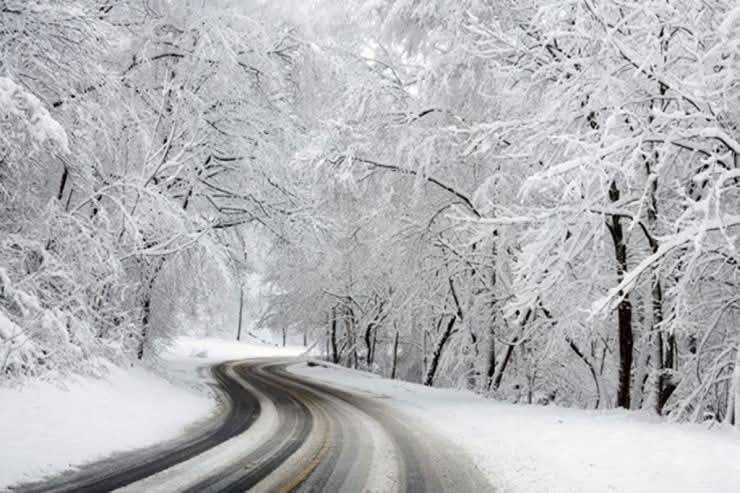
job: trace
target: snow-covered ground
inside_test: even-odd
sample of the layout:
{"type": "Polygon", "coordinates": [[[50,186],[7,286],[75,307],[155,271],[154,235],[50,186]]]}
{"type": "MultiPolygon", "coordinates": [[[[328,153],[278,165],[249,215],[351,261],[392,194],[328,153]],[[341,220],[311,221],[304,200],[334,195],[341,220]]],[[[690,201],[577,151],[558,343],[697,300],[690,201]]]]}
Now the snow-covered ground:
{"type": "Polygon", "coordinates": [[[0,448],[0,487],[24,480],[37,478],[114,452],[146,446],[174,437],[188,424],[206,416],[214,410],[215,402],[209,395],[168,381],[151,371],[143,368],[124,369],[111,366],[105,378],[73,377],[64,381],[64,388],[59,383],[35,382],[21,389],[0,389],[0,436],[4,445],[0,448]]]}
{"type": "Polygon", "coordinates": [[[14,483],[36,479],[118,452],[149,446],[179,436],[188,425],[215,413],[217,404],[204,382],[210,381],[210,374],[201,369],[215,362],[241,358],[297,355],[300,348],[280,348],[253,342],[237,343],[215,339],[199,339],[180,337],[155,370],[139,367],[124,369],[111,366],[104,378],[73,376],[61,382],[33,382],[22,388],[0,388],[0,490],[14,483]]]}
{"type": "MultiPolygon", "coordinates": [[[[740,490],[740,435],[728,429],[707,430],[703,426],[670,424],[645,414],[621,412],[600,412],[498,403],[463,391],[430,388],[327,365],[310,367],[303,363],[290,367],[293,372],[372,396],[383,396],[385,401],[468,452],[476,464],[502,492],[735,492],[740,490]]],[[[186,426],[215,412],[217,405],[202,383],[210,378],[201,368],[215,362],[243,358],[299,355],[304,348],[285,348],[212,339],[181,338],[165,356],[158,371],[141,368],[124,369],[112,367],[105,378],[72,377],[60,385],[38,381],[23,389],[0,389],[0,488],[21,481],[34,479],[117,452],[147,446],[178,436],[186,426]]]]}
{"type": "Polygon", "coordinates": [[[199,361],[203,364],[239,359],[267,357],[291,357],[301,355],[307,349],[300,346],[288,346],[284,347],[266,344],[250,338],[246,342],[241,342],[212,338],[200,338],[183,336],[178,338],[164,356],[164,359],[170,367],[177,362],[184,362],[191,365],[193,361],[199,361]]]}
{"type": "Polygon", "coordinates": [[[300,364],[291,367],[290,371],[341,387],[383,397],[385,402],[425,424],[428,430],[434,431],[469,452],[476,464],[502,492],[671,492],[697,492],[728,493],[740,491],[740,435],[731,430],[708,430],[698,425],[670,424],[644,414],[623,412],[599,412],[547,407],[505,404],[483,399],[469,392],[430,388],[408,383],[383,379],[371,374],[333,367],[310,367],[300,364]]]}

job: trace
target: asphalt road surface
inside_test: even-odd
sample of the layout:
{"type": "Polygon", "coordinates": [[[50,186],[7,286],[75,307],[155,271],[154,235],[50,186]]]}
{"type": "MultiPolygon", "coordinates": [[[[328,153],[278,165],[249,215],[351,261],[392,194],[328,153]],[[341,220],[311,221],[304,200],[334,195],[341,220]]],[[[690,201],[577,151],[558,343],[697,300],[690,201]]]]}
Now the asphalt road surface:
{"type": "Polygon", "coordinates": [[[46,480],[13,488],[12,492],[98,492],[118,490],[132,492],[186,492],[197,493],[254,491],[275,492],[486,492],[493,489],[462,452],[393,409],[376,396],[365,396],[342,390],[288,373],[284,367],[296,361],[283,359],[262,359],[225,363],[212,368],[224,406],[219,415],[194,425],[180,438],[150,448],[117,455],[46,480]]]}

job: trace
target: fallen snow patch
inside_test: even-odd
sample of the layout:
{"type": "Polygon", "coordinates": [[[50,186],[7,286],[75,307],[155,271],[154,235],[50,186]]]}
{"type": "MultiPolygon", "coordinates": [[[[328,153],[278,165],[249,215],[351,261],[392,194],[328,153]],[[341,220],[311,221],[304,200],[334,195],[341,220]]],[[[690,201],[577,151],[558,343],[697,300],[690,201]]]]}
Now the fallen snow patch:
{"type": "Polygon", "coordinates": [[[372,377],[368,374],[327,365],[311,366],[302,364],[289,367],[292,372],[341,387],[380,397],[406,414],[424,421],[428,427],[468,452],[476,464],[502,492],[546,492],[550,493],[605,492],[652,493],[656,491],[737,492],[740,484],[740,435],[727,429],[708,430],[698,425],[671,424],[645,414],[614,411],[602,412],[535,406],[506,404],[484,399],[469,392],[425,387],[420,385],[372,377]]]}

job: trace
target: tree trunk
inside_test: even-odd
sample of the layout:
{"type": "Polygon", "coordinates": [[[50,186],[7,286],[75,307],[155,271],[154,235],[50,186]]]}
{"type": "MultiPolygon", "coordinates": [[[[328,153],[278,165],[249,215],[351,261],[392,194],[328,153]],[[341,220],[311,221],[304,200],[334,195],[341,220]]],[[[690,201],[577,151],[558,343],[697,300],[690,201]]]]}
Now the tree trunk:
{"type": "Polygon", "coordinates": [[[598,374],[594,365],[586,356],[575,343],[573,340],[566,336],[566,341],[567,341],[572,351],[576,354],[579,359],[584,362],[588,368],[591,374],[592,378],[594,382],[596,393],[596,400],[594,406],[595,410],[599,408],[601,401],[601,388],[598,374]]]}
{"type": "Polygon", "coordinates": [[[244,292],[243,287],[240,287],[239,313],[238,316],[238,329],[236,341],[240,341],[242,330],[243,314],[244,292]]]}
{"type": "Polygon", "coordinates": [[[336,307],[333,307],[330,328],[330,337],[332,352],[332,362],[335,364],[339,364],[340,356],[338,352],[337,342],[336,335],[337,324],[336,311],[336,307]]]}
{"type": "MultiPolygon", "coordinates": [[[[657,406],[657,412],[662,415],[665,411],[665,406],[676,388],[673,372],[675,369],[675,339],[674,335],[669,333],[664,338],[664,334],[655,322],[653,328],[657,331],[658,361],[659,366],[657,406]]],[[[656,283],[653,289],[653,307],[654,315],[660,323],[663,319],[662,308],[662,290],[660,282],[656,278],[656,283]]]]}
{"type": "Polygon", "coordinates": [[[378,304],[378,309],[377,313],[367,327],[364,335],[364,339],[367,350],[366,359],[367,366],[369,367],[373,364],[375,355],[375,346],[377,339],[377,333],[379,325],[383,319],[383,314],[384,302],[380,301],[378,304]]]}
{"type": "MultiPolygon", "coordinates": [[[[660,276],[656,271],[651,292],[652,332],[657,334],[656,340],[657,350],[657,361],[658,369],[656,411],[660,414],[664,414],[664,409],[666,404],[676,388],[673,373],[675,369],[675,337],[671,332],[665,337],[661,325],[664,321],[663,304],[663,294],[660,276]]],[[[657,201],[656,194],[658,185],[657,180],[653,180],[651,187],[650,202],[648,209],[648,220],[651,230],[648,239],[653,253],[657,253],[659,246],[653,236],[657,221],[657,201]]],[[[649,177],[651,170],[649,162],[646,166],[649,177]]]]}
{"type": "Polygon", "coordinates": [[[727,407],[725,415],[725,422],[736,427],[740,428],[740,423],[738,419],[738,415],[740,412],[740,348],[736,353],[735,362],[727,402],[727,407]]]}
{"type": "MultiPolygon", "coordinates": [[[[654,275],[654,284],[651,292],[653,321],[652,326],[652,332],[657,333],[658,361],[658,371],[656,409],[659,414],[663,414],[665,406],[676,387],[673,374],[675,363],[675,339],[672,333],[664,338],[661,326],[664,319],[663,306],[663,294],[660,276],[657,271],[654,275]]],[[[659,244],[653,237],[657,232],[658,206],[657,194],[659,184],[657,176],[653,176],[653,167],[657,166],[659,159],[658,151],[654,150],[651,157],[646,158],[645,163],[647,176],[650,181],[650,201],[647,210],[647,215],[650,231],[648,240],[653,253],[658,252],[659,244]]],[[[668,88],[660,81],[657,87],[661,98],[652,101],[653,110],[666,111],[668,103],[664,98],[668,88]]],[[[661,51],[663,55],[663,63],[668,62],[665,54],[669,37],[664,37],[666,27],[661,27],[659,38],[663,40],[661,44],[661,51]]],[[[652,111],[648,123],[653,124],[654,118],[652,111]]]]}
{"type": "MultiPolygon", "coordinates": [[[[633,356],[633,350],[632,309],[629,294],[620,292],[622,299],[617,308],[619,352],[617,402],[617,406],[627,409],[631,408],[631,376],[633,356]]],[[[627,270],[627,250],[625,242],[623,227],[620,216],[612,215],[609,227],[615,250],[615,255],[617,266],[617,282],[621,283],[627,270]]],[[[614,180],[609,188],[609,198],[611,202],[617,202],[620,197],[620,193],[614,180]]]]}
{"type": "MultiPolygon", "coordinates": [[[[500,386],[506,368],[509,362],[515,346],[513,344],[509,344],[507,347],[500,365],[500,368],[496,372],[495,376],[493,380],[493,390],[496,391],[500,386]]],[[[516,343],[517,341],[516,337],[513,342],[516,343]]]]}
{"type": "Polygon", "coordinates": [[[378,338],[378,333],[377,328],[373,333],[372,344],[371,348],[373,357],[371,363],[374,361],[374,358],[376,354],[376,350],[378,338]]]}
{"type": "Polygon", "coordinates": [[[365,331],[364,337],[364,341],[366,346],[366,363],[369,368],[372,365],[373,361],[372,338],[372,334],[373,330],[374,322],[370,322],[367,327],[365,331]]]}
{"type": "Polygon", "coordinates": [[[144,356],[146,340],[147,340],[151,311],[151,288],[154,281],[150,281],[142,306],[142,318],[141,337],[139,343],[137,354],[137,359],[142,360],[144,356]]]}
{"type": "Polygon", "coordinates": [[[396,376],[397,364],[398,345],[399,341],[399,332],[396,330],[394,338],[393,351],[393,355],[391,373],[390,378],[394,380],[396,376]]]}
{"type": "Polygon", "coordinates": [[[326,330],[325,339],[325,349],[324,347],[325,353],[325,357],[327,360],[329,359],[331,354],[330,333],[329,329],[326,330]]]}
{"type": "MultiPolygon", "coordinates": [[[[633,371],[633,376],[632,407],[635,409],[641,409],[645,408],[646,402],[653,402],[654,407],[657,396],[655,391],[658,387],[652,388],[647,387],[649,383],[654,383],[655,377],[651,382],[650,378],[655,376],[653,369],[655,356],[651,350],[654,344],[655,337],[652,332],[648,332],[635,348],[635,359],[633,371]]],[[[639,308],[632,314],[637,327],[645,327],[647,322],[645,310],[643,308],[644,300],[639,292],[634,298],[639,308]]]]}
{"type": "Polygon", "coordinates": [[[453,315],[450,319],[446,327],[440,337],[434,349],[430,363],[423,381],[423,384],[427,386],[432,386],[442,353],[446,344],[453,332],[454,326],[458,316],[453,315]]]}
{"type": "MultiPolygon", "coordinates": [[[[513,340],[511,344],[508,344],[502,360],[498,369],[496,369],[493,379],[493,389],[495,392],[499,388],[505,371],[511,358],[515,345],[519,342],[520,336],[516,336],[513,340]]],[[[523,335],[525,327],[533,313],[533,309],[528,309],[526,314],[520,325],[520,335],[523,335]]]]}
{"type": "MultiPolygon", "coordinates": [[[[493,380],[496,370],[497,359],[496,356],[496,342],[497,304],[495,296],[491,303],[491,316],[489,334],[489,338],[486,375],[487,379],[487,385],[486,390],[490,392],[492,388],[493,380]]],[[[491,285],[495,288],[497,281],[496,263],[497,257],[497,246],[496,242],[498,234],[497,230],[494,230],[492,236],[493,236],[492,245],[492,258],[493,260],[491,274],[491,285]]]]}
{"type": "Polygon", "coordinates": [[[60,185],[58,190],[57,199],[61,202],[63,198],[68,178],[69,172],[67,165],[63,165],[63,169],[60,181],[60,185]]]}
{"type": "Polygon", "coordinates": [[[491,327],[490,332],[490,338],[488,350],[488,358],[486,376],[487,374],[487,390],[491,391],[493,385],[493,381],[496,370],[497,359],[496,358],[496,345],[494,329],[495,328],[491,327]]]}
{"type": "Polygon", "coordinates": [[[151,305],[154,285],[158,275],[165,263],[164,259],[159,259],[150,276],[146,285],[143,302],[142,303],[142,310],[140,338],[137,353],[137,359],[142,360],[144,356],[146,343],[149,336],[149,326],[151,319],[151,305]]]}
{"type": "Polygon", "coordinates": [[[347,356],[347,367],[358,369],[358,357],[355,332],[355,319],[353,310],[345,305],[342,309],[345,313],[344,317],[346,338],[349,349],[347,356]]]}
{"type": "Polygon", "coordinates": [[[473,330],[469,321],[465,324],[467,325],[467,330],[470,336],[470,357],[467,382],[467,389],[476,390],[481,386],[480,380],[479,361],[480,352],[478,346],[479,343],[477,334],[473,330]]]}
{"type": "MultiPolygon", "coordinates": [[[[426,328],[423,329],[421,349],[422,353],[422,366],[423,374],[425,376],[428,368],[428,357],[427,353],[428,341],[428,332],[426,328]]],[[[423,381],[423,375],[421,380],[423,381]]]]}

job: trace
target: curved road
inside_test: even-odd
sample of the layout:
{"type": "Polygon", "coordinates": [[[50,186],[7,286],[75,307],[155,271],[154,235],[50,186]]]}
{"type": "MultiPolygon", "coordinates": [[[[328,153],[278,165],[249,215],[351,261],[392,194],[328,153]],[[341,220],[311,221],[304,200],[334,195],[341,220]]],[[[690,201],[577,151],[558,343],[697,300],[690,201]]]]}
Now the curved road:
{"type": "Polygon", "coordinates": [[[429,431],[416,429],[412,422],[377,398],[365,397],[287,373],[285,367],[296,360],[262,359],[225,363],[212,369],[225,405],[219,416],[197,424],[179,439],[150,448],[119,455],[39,483],[21,485],[11,490],[21,492],[92,492],[117,490],[136,492],[240,492],[244,491],[297,492],[341,491],[356,492],[474,492],[491,491],[491,487],[461,452],[429,431]]]}

